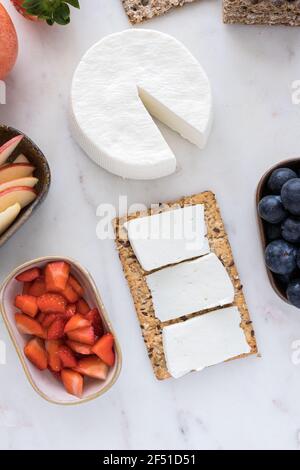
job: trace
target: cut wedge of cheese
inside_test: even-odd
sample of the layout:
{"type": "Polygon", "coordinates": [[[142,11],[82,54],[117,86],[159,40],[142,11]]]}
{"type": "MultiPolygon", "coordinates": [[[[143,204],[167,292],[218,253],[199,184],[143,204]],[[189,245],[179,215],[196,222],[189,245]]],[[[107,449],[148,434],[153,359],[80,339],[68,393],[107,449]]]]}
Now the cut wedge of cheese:
{"type": "Polygon", "coordinates": [[[230,307],[213,311],[173,325],[167,326],[163,328],[163,343],[167,366],[169,372],[174,378],[178,378],[192,371],[199,371],[205,368],[245,354],[249,354],[251,350],[246,340],[245,334],[240,326],[241,320],[240,314],[237,307],[230,307]]]}
{"type": "Polygon", "coordinates": [[[216,307],[227,305],[233,302],[234,298],[234,288],[227,272],[221,261],[213,252],[207,255],[192,261],[184,262],[175,266],[167,267],[146,276],[146,281],[151,292],[156,317],[163,322],[196,312],[216,307]]]}
{"type": "Polygon", "coordinates": [[[131,29],[108,36],[92,47],[81,60],[74,75],[71,93],[71,128],[75,138],[88,155],[98,164],[110,172],[126,178],[141,179],[150,179],[162,177],[173,173],[176,168],[176,159],[150,115],[154,116],[187,139],[201,148],[205,146],[210,131],[212,116],[212,105],[210,85],[207,76],[198,62],[182,44],[171,36],[156,31],[131,29]]]}
{"type": "Polygon", "coordinates": [[[19,214],[21,210],[21,207],[19,203],[15,203],[17,204],[12,205],[2,212],[0,212],[0,235],[4,233],[7,229],[12,224],[19,214]]]}
{"type": "Polygon", "coordinates": [[[189,206],[166,211],[146,217],[139,217],[130,221],[125,224],[128,234],[129,241],[140,264],[145,271],[151,271],[161,267],[204,255],[210,252],[204,215],[204,205],[200,205],[189,206]]]}

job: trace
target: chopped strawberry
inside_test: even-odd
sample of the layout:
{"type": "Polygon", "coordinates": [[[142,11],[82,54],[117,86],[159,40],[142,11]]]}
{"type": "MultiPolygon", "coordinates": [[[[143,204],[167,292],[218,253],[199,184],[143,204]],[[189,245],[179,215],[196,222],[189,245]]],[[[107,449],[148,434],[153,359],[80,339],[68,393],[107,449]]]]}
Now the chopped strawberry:
{"type": "Polygon", "coordinates": [[[62,293],[62,294],[68,302],[69,303],[75,303],[79,300],[79,296],[69,283],[68,282],[66,287],[62,293]]]}
{"type": "Polygon", "coordinates": [[[69,281],[68,281],[71,286],[78,295],[80,297],[82,297],[84,294],[84,290],[83,288],[78,281],[74,276],[70,275],[69,277],[69,281]]]}
{"type": "Polygon", "coordinates": [[[53,371],[49,366],[48,368],[49,370],[55,379],[60,382],[62,381],[61,377],[61,373],[59,372],[53,371]]]}
{"type": "Polygon", "coordinates": [[[62,318],[62,316],[61,314],[51,313],[47,314],[43,312],[40,312],[44,314],[44,318],[42,322],[42,326],[46,329],[48,329],[53,322],[58,318],[62,318]]]}
{"type": "Polygon", "coordinates": [[[44,346],[44,342],[40,339],[39,338],[35,338],[30,340],[27,344],[24,349],[24,352],[28,360],[30,360],[38,369],[43,370],[47,369],[48,364],[48,360],[47,353],[44,346]]]}
{"type": "Polygon", "coordinates": [[[47,334],[47,339],[50,340],[56,340],[61,338],[64,336],[64,332],[65,322],[63,318],[56,318],[51,324],[48,329],[47,334]]]}
{"type": "Polygon", "coordinates": [[[113,347],[114,345],[114,338],[112,334],[108,333],[107,333],[99,339],[92,349],[93,352],[109,366],[113,366],[115,361],[115,355],[113,347]]]}
{"type": "Polygon", "coordinates": [[[59,354],[59,349],[62,344],[63,343],[59,340],[47,340],[45,343],[46,350],[48,354],[48,361],[51,371],[58,372],[62,369],[62,365],[61,360],[59,354]]]}
{"type": "Polygon", "coordinates": [[[15,306],[21,310],[24,313],[30,316],[30,317],[34,317],[37,315],[38,311],[37,299],[35,297],[27,295],[17,295],[15,299],[15,306]]]}
{"type": "Polygon", "coordinates": [[[46,286],[45,282],[43,278],[39,278],[34,281],[30,287],[28,292],[30,296],[31,295],[37,297],[39,297],[46,293],[46,286]]]}
{"type": "Polygon", "coordinates": [[[107,378],[109,368],[108,365],[104,363],[101,359],[96,356],[91,356],[89,357],[80,359],[77,366],[75,370],[83,375],[93,378],[104,380],[107,378]]]}
{"type": "Polygon", "coordinates": [[[76,304],[77,312],[83,315],[85,315],[91,310],[88,304],[87,303],[84,299],[80,299],[76,304]]]}
{"type": "Polygon", "coordinates": [[[17,276],[16,275],[16,280],[18,280],[20,282],[31,282],[38,278],[41,274],[41,272],[39,268],[33,268],[25,271],[17,276]]]}
{"type": "Polygon", "coordinates": [[[46,287],[48,292],[63,292],[65,289],[68,281],[70,269],[70,265],[67,263],[62,261],[53,262],[48,264],[45,269],[45,277],[46,287]]]}
{"type": "Polygon", "coordinates": [[[70,318],[65,327],[65,333],[67,333],[71,331],[86,327],[89,327],[91,324],[91,322],[79,314],[76,314],[70,318]]]}
{"type": "Polygon", "coordinates": [[[86,319],[90,321],[92,326],[93,326],[95,334],[97,337],[101,337],[103,335],[104,331],[102,320],[98,309],[97,308],[93,308],[85,317],[86,319]]]}
{"type": "Polygon", "coordinates": [[[40,312],[35,318],[35,320],[39,322],[40,324],[44,324],[43,323],[46,317],[46,314],[42,312],[40,312]]]}
{"type": "Polygon", "coordinates": [[[67,340],[66,343],[73,351],[79,354],[86,355],[91,355],[92,353],[92,345],[83,344],[81,343],[69,340],[67,340]]]}
{"type": "Polygon", "coordinates": [[[77,366],[77,361],[72,350],[67,346],[63,345],[59,347],[59,349],[58,354],[63,366],[63,368],[73,368],[77,366]]]}
{"type": "Polygon", "coordinates": [[[22,291],[22,295],[29,295],[27,294],[32,295],[30,294],[30,290],[32,283],[30,282],[24,282],[22,291]]]}
{"type": "Polygon", "coordinates": [[[78,372],[68,369],[63,369],[61,373],[61,377],[65,388],[68,393],[76,396],[80,398],[82,397],[83,391],[83,377],[78,372]]]}
{"type": "Polygon", "coordinates": [[[71,331],[67,333],[68,338],[72,341],[73,341],[85,344],[93,345],[95,342],[95,337],[94,330],[92,326],[88,326],[90,327],[87,327],[71,331]]]}
{"type": "Polygon", "coordinates": [[[74,304],[68,304],[66,308],[65,317],[66,319],[70,319],[72,317],[76,314],[76,305],[74,304]]]}
{"type": "Polygon", "coordinates": [[[16,312],[15,317],[16,324],[20,332],[24,334],[33,335],[43,338],[45,338],[45,331],[41,325],[35,320],[34,319],[22,314],[16,312]]]}
{"type": "Polygon", "coordinates": [[[48,293],[37,298],[37,304],[39,309],[44,312],[48,313],[52,312],[63,313],[64,315],[66,308],[66,301],[64,297],[58,294],[54,294],[48,293]]]}

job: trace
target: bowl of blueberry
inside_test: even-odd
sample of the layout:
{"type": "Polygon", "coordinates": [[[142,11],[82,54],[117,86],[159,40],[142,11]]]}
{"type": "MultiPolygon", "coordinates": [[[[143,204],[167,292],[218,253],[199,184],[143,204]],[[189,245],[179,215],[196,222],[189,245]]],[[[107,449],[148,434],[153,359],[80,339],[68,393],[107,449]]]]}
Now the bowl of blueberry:
{"type": "Polygon", "coordinates": [[[257,191],[257,208],[259,225],[264,251],[266,267],[270,281],[275,291],[282,299],[300,309],[300,159],[291,159],[276,165],[266,172],[260,181],[257,191]]]}

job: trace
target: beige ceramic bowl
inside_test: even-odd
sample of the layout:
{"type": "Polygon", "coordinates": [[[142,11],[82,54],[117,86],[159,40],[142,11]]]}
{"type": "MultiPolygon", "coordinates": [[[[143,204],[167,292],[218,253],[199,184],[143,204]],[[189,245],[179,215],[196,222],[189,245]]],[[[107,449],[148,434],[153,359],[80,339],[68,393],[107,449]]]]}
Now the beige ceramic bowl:
{"type": "Polygon", "coordinates": [[[120,373],[122,361],[122,357],[119,344],[96,286],[90,274],[75,261],[69,258],[55,257],[44,257],[25,263],[14,270],[3,283],[0,289],[0,307],[3,318],[24,370],[27,378],[35,391],[45,399],[54,404],[70,405],[84,403],[96,398],[102,395],[109,390],[116,381],[120,373]],[[46,263],[57,260],[62,260],[68,262],[71,266],[71,272],[79,281],[85,290],[85,298],[91,307],[97,307],[101,313],[102,320],[107,332],[111,332],[114,336],[115,340],[115,345],[116,361],[114,367],[110,369],[109,375],[105,381],[93,380],[85,381],[83,398],[78,398],[67,393],[61,383],[48,371],[40,371],[28,361],[24,354],[23,349],[29,337],[20,333],[17,328],[14,320],[14,316],[16,312],[14,305],[14,299],[16,295],[20,293],[21,285],[15,278],[18,274],[31,267],[43,267],[46,263]]]}

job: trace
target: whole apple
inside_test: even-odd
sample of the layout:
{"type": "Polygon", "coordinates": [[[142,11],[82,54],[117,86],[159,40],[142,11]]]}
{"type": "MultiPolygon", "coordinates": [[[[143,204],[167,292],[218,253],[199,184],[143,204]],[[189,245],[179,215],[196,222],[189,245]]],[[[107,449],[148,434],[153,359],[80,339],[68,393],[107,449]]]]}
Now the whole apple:
{"type": "Polygon", "coordinates": [[[12,69],[16,61],[18,53],[18,40],[15,28],[11,19],[7,12],[1,3],[0,4],[0,64],[0,80],[3,80],[12,69]]]}

